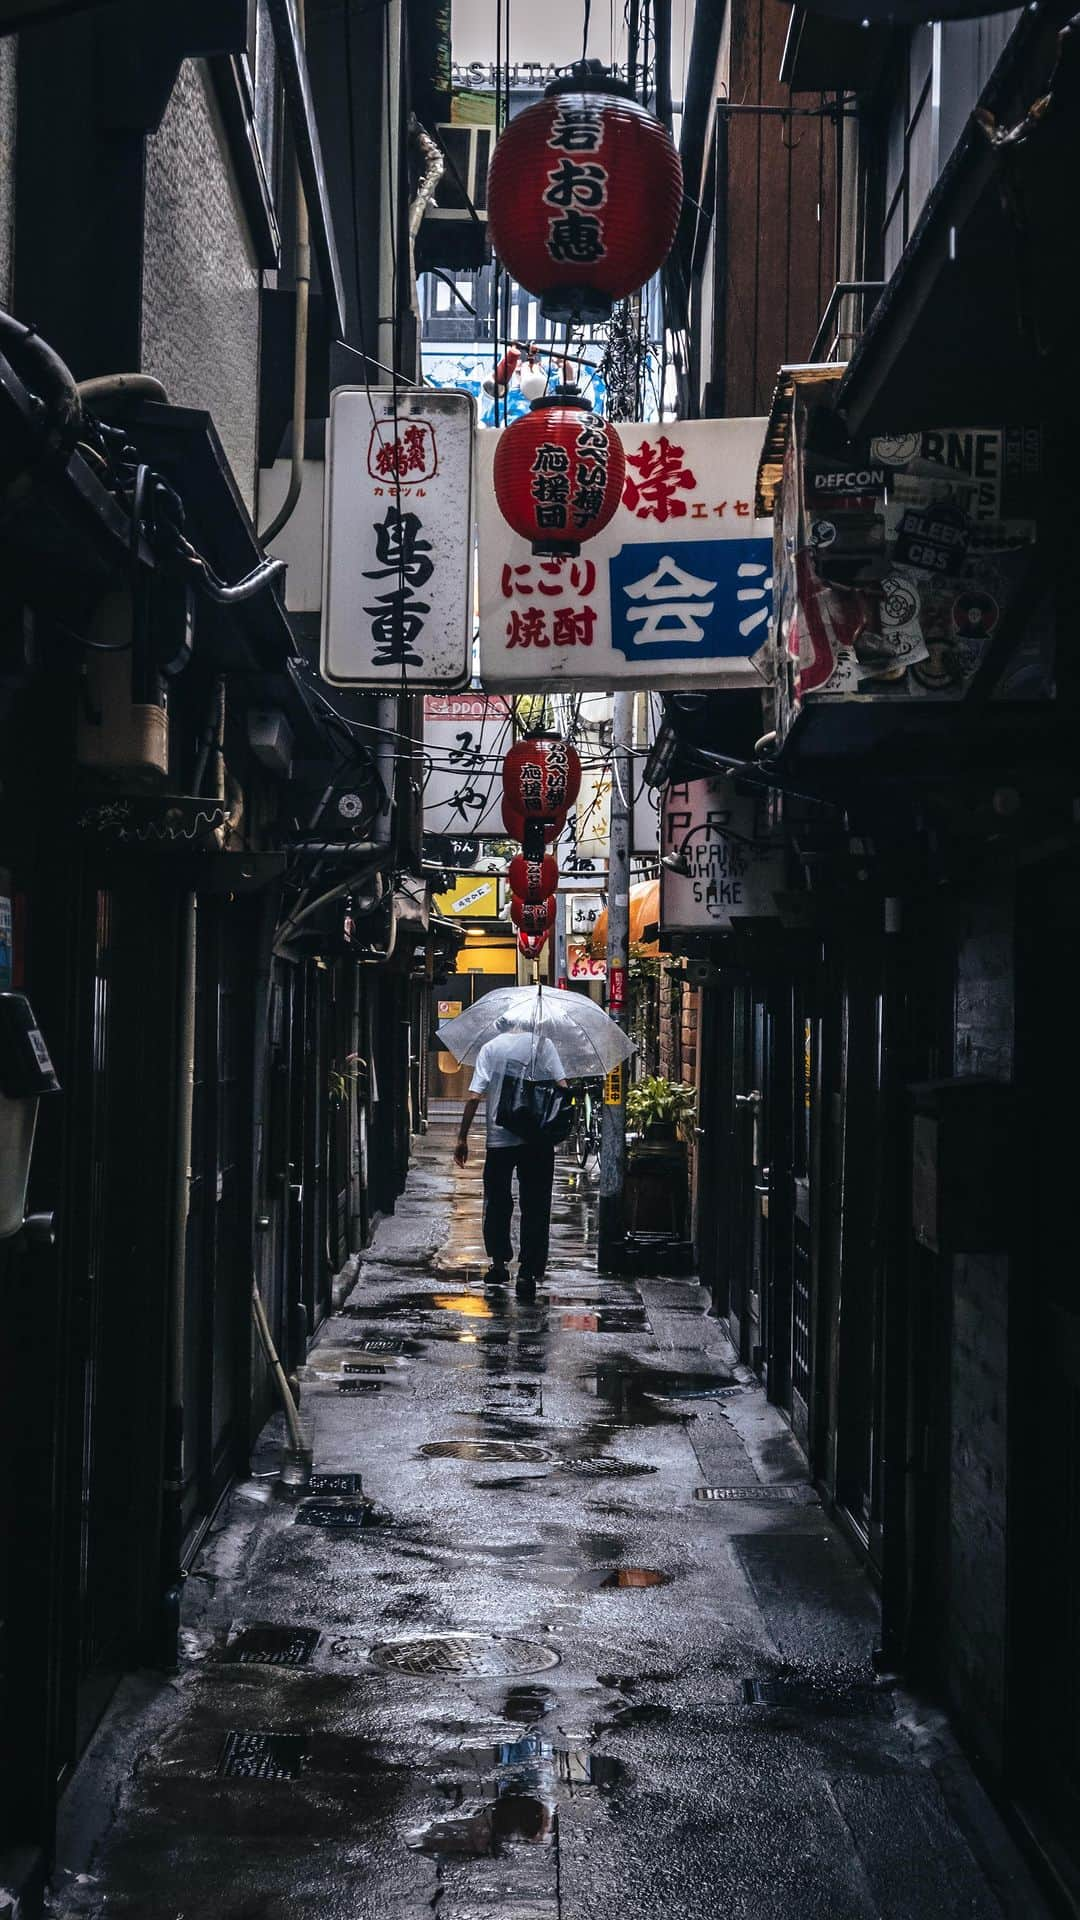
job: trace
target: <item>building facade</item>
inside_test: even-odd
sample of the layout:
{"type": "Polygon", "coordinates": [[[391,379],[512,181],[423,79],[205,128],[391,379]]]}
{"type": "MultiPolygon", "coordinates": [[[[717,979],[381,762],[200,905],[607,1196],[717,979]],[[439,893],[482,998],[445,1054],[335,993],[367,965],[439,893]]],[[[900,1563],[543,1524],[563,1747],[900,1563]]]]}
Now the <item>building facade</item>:
{"type": "Polygon", "coordinates": [[[696,1035],[701,1129],[696,1203],[700,1263],[744,1359],[761,1373],[882,1591],[881,1662],[944,1698],[992,1789],[1008,1807],[1068,1912],[1077,1909],[1075,1698],[1045,1636],[1071,1672],[1080,1629],[1075,1559],[1077,1297],[1069,1258],[1072,1028],[1065,980],[1076,959],[1072,619],[1066,587],[1074,403],[1052,273],[1079,159],[1074,32],[1053,9],[897,29],[737,7],[698,10],[682,155],[699,209],[671,271],[670,302],[694,340],[683,369],[688,412],[769,414],[758,505],[776,518],[774,624],[762,696],[667,700],[676,779],[703,778],[734,759],[769,796],[771,834],[787,860],[787,887],[771,916],[726,933],[683,937],[676,1033],[696,1035]],[[928,525],[959,543],[952,551],[919,540],[928,525]]]}
{"type": "Polygon", "coordinates": [[[0,859],[2,990],[27,996],[61,1089],[41,1102],[23,1227],[0,1244],[0,1425],[8,1466],[0,1499],[0,1763],[3,1773],[0,1883],[32,1900],[47,1871],[58,1798],[123,1673],[174,1661],[181,1583],[220,1501],[278,1400],[251,1309],[254,1285],[285,1371],[295,1368],[378,1215],[393,1209],[425,1109],[429,984],[440,958],[421,865],[418,698],[330,692],[317,679],[317,617],[303,597],[318,552],[290,552],[296,589],[268,559],[266,538],[294,443],[307,452],[296,528],[310,527],[331,385],[418,372],[409,276],[395,266],[417,172],[409,113],[430,114],[440,28],[424,11],[308,2],[305,44],[294,8],[268,0],[162,7],[11,4],[0,7],[0,859]],[[308,270],[306,404],[297,410],[295,335],[308,270]],[[297,232],[301,192],[310,236],[310,269],[297,232]]]}

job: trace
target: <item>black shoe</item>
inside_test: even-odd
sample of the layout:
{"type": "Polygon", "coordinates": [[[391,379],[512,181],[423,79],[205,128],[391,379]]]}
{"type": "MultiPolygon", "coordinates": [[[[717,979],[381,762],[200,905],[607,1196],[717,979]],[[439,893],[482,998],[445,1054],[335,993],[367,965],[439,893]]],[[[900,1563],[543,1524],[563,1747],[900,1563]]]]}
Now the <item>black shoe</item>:
{"type": "Polygon", "coordinates": [[[516,1293],[519,1298],[530,1299],[535,1298],[537,1286],[537,1277],[527,1273],[519,1272],[516,1284],[516,1293]]]}
{"type": "Polygon", "coordinates": [[[508,1269],[492,1265],[485,1275],[483,1285],[488,1286],[508,1286],[511,1277],[508,1269]]]}

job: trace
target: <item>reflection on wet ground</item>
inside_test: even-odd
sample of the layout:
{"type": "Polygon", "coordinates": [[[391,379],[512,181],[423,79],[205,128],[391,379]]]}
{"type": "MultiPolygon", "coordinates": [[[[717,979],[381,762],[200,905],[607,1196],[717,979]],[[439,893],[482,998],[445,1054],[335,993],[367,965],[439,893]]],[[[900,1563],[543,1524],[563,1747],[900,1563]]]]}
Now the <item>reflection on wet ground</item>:
{"type": "MultiPolygon", "coordinates": [[[[349,1300],[324,1330],[302,1372],[303,1410],[314,1419],[317,1482],[293,1505],[267,1497],[281,1436],[271,1427],[254,1462],[266,1479],[239,1488],[194,1565],[185,1592],[185,1665],[150,1713],[102,1729],[104,1846],[77,1862],[70,1837],[54,1906],[59,1920],[470,1920],[836,1920],[1003,1919],[999,1904],[871,1668],[877,1608],[861,1571],[817,1504],[790,1435],[734,1356],[695,1282],[598,1278],[595,1268],[595,1188],[569,1163],[559,1168],[549,1273],[531,1297],[483,1285],[479,1158],[460,1173],[451,1168],[452,1126],[433,1125],[397,1214],[382,1223],[349,1300]],[[921,1836],[909,1886],[896,1835],[921,1836]]],[[[1025,1892],[1008,1920],[1044,1920],[1025,1892]]]]}

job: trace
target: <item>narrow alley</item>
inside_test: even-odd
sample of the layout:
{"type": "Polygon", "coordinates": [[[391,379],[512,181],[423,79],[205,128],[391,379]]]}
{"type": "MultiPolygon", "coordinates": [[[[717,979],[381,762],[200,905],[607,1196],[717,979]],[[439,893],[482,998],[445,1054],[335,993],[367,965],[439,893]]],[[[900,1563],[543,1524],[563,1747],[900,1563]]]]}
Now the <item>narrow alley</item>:
{"type": "Polygon", "coordinates": [[[937,1711],[921,1707],[873,1664],[878,1615],[865,1573],[817,1502],[791,1434],[732,1351],[695,1280],[596,1279],[594,1189],[568,1156],[559,1160],[551,1267],[534,1300],[483,1286],[479,1160],[455,1171],[446,1109],[420,1143],[403,1200],[356,1265],[354,1284],[302,1369],[302,1414],[313,1423],[314,1480],[290,1502],[274,1492],[282,1440],[276,1420],[262,1434],[251,1478],[235,1487],[186,1583],[182,1668],[172,1680],[137,1674],[124,1681],[62,1808],[55,1912],[152,1920],[420,1920],[624,1920],[624,1915],[757,1920],[1041,1916],[1044,1905],[937,1711]]]}

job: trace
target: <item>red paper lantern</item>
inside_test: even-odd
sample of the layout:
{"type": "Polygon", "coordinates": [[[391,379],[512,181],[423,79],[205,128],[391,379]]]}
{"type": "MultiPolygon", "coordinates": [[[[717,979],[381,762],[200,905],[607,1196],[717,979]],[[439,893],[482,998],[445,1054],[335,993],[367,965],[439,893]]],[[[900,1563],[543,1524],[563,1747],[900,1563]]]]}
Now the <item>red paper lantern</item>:
{"type": "Polygon", "coordinates": [[[519,953],[528,960],[538,960],[546,943],[547,935],[543,933],[534,935],[519,930],[517,945],[519,953]]]}
{"type": "Polygon", "coordinates": [[[625,479],[625,454],[618,434],[574,388],[559,387],[552,396],[541,399],[503,431],[494,456],[493,483],[501,514],[514,531],[531,542],[534,554],[574,557],[582,543],[598,534],[611,520],[621,500],[625,479]]]}
{"type": "Polygon", "coordinates": [[[535,821],[526,822],[523,816],[515,811],[504,795],[501,808],[503,824],[508,836],[522,843],[527,858],[540,859],[544,853],[545,842],[552,843],[557,840],[565,825],[565,814],[547,822],[535,821]]]}
{"type": "Polygon", "coordinates": [[[581,781],[581,765],[576,751],[570,742],[555,734],[538,733],[518,740],[505,755],[502,770],[504,797],[504,823],[509,816],[525,823],[538,820],[560,832],[569,809],[577,799],[581,781]]]}
{"type": "Polygon", "coordinates": [[[513,279],[541,300],[541,312],[549,319],[603,322],[610,317],[613,302],[643,286],[661,268],[674,242],[682,208],[684,183],[678,154],[667,128],[597,63],[582,63],[568,76],[549,85],[543,100],[512,117],[496,144],[487,179],[488,222],[494,249],[513,279]]]}
{"type": "Polygon", "coordinates": [[[535,903],[541,901],[554,892],[558,879],[558,864],[553,855],[545,855],[539,859],[531,859],[522,853],[511,858],[508,869],[508,883],[512,894],[524,902],[535,903]]]}
{"type": "Polygon", "coordinates": [[[513,897],[510,904],[510,916],[513,923],[519,930],[532,934],[546,933],[554,926],[556,917],[556,898],[553,894],[538,903],[532,903],[513,897]]]}

